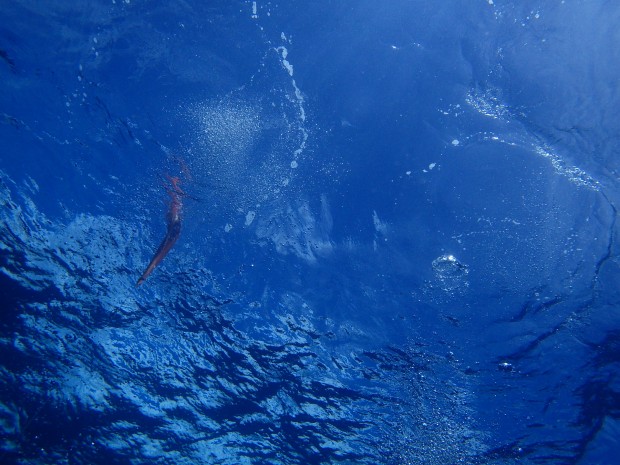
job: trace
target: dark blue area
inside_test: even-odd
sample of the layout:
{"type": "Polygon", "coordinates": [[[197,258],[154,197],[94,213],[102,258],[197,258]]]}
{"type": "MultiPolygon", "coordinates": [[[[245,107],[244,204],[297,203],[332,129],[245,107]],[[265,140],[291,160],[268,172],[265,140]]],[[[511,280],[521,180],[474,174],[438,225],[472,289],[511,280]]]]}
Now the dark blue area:
{"type": "Polygon", "coordinates": [[[2,7],[0,43],[0,462],[20,464],[590,464],[613,463],[620,450],[620,309],[617,211],[620,119],[617,89],[620,8],[609,2],[420,1],[216,2],[152,2],[93,0],[80,3],[15,1],[2,7]],[[180,213],[180,238],[142,285],[134,285],[149,263],[176,213],[180,213]]]}

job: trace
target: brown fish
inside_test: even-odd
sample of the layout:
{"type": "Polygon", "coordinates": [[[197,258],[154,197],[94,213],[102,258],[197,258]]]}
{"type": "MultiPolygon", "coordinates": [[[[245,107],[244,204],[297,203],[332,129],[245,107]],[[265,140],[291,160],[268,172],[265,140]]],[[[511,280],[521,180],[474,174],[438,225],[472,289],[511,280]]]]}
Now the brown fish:
{"type": "Polygon", "coordinates": [[[171,199],[167,215],[167,231],[165,236],[148,266],[137,282],[136,287],[142,284],[169,252],[180,236],[181,228],[182,198],[185,194],[179,186],[180,180],[178,177],[171,177],[167,175],[168,180],[170,181],[171,187],[166,188],[167,192],[171,199]]]}

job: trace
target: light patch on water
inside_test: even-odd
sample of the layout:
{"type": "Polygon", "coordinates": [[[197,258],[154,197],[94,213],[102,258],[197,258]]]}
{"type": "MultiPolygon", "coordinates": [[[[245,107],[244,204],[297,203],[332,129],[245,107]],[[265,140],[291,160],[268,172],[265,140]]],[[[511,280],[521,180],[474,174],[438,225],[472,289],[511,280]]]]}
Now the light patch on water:
{"type": "Polygon", "coordinates": [[[254,220],[256,216],[256,212],[254,211],[248,211],[245,217],[245,223],[244,223],[246,227],[251,225],[254,220]]]}
{"type": "Polygon", "coordinates": [[[373,222],[376,232],[384,236],[387,234],[387,224],[381,221],[376,211],[373,210],[373,222]]]}
{"type": "Polygon", "coordinates": [[[315,263],[318,258],[328,256],[333,252],[334,246],[330,238],[333,222],[327,197],[323,194],[320,199],[320,215],[317,219],[308,202],[303,201],[288,205],[282,210],[273,212],[259,221],[256,233],[259,238],[268,239],[274,244],[277,252],[283,255],[291,254],[300,258],[309,263],[315,263]]]}
{"type": "Polygon", "coordinates": [[[201,137],[207,146],[216,153],[228,153],[229,155],[226,160],[226,165],[233,170],[238,169],[239,162],[245,166],[246,160],[243,159],[243,155],[248,153],[261,131],[263,122],[260,116],[260,109],[244,102],[226,100],[214,104],[209,102],[200,106],[197,110],[200,124],[201,137]]]}
{"type": "MultiPolygon", "coordinates": [[[[427,173],[430,171],[431,171],[438,165],[434,162],[428,165],[428,169],[423,169],[422,172],[427,173]]],[[[410,172],[406,173],[409,174],[409,173],[410,172]]]]}
{"type": "Polygon", "coordinates": [[[586,187],[593,190],[598,191],[600,187],[600,183],[583,170],[577,167],[568,164],[558,155],[550,151],[550,149],[539,146],[535,148],[536,153],[549,161],[557,173],[566,177],[576,185],[586,187]]]}
{"type": "MultiPolygon", "coordinates": [[[[293,77],[294,69],[289,59],[289,50],[283,46],[269,48],[260,68],[248,83],[222,98],[192,103],[188,110],[181,110],[190,120],[193,131],[187,157],[193,174],[197,180],[218,189],[218,203],[225,208],[246,210],[258,202],[265,202],[280,198],[285,191],[293,186],[297,168],[301,165],[308,138],[303,95],[293,77]]],[[[291,42],[283,32],[282,42],[291,42]]]]}
{"type": "MultiPolygon", "coordinates": [[[[490,88],[483,91],[474,88],[467,93],[466,101],[474,110],[482,115],[516,126],[517,130],[514,132],[502,137],[487,132],[467,137],[467,141],[476,138],[486,141],[492,141],[525,148],[548,160],[557,173],[565,177],[574,184],[598,191],[600,187],[599,183],[586,172],[580,168],[569,164],[551,148],[540,142],[540,137],[527,130],[509,108],[500,98],[500,91],[494,88],[490,88]]],[[[453,141],[452,145],[458,145],[459,141],[453,141]]]]}
{"type": "Polygon", "coordinates": [[[477,141],[496,142],[514,147],[520,147],[524,149],[533,151],[537,155],[546,159],[550,162],[556,173],[566,178],[575,185],[598,191],[600,190],[600,183],[584,170],[568,163],[559,155],[552,151],[551,147],[542,146],[539,141],[532,135],[526,133],[524,137],[514,133],[501,137],[494,134],[485,132],[469,136],[466,140],[468,143],[477,141]]]}
{"type": "MultiPolygon", "coordinates": [[[[285,46],[279,46],[276,50],[280,53],[282,65],[291,78],[291,83],[293,87],[297,106],[299,114],[298,115],[301,122],[300,129],[302,133],[302,140],[300,146],[295,150],[294,154],[296,159],[300,156],[305,149],[308,137],[308,134],[306,130],[303,126],[306,120],[306,114],[304,106],[304,98],[302,93],[293,77],[294,71],[293,65],[288,60],[288,50],[285,46]]],[[[286,41],[286,36],[282,33],[284,37],[283,41],[286,41]]]]}
{"type": "Polygon", "coordinates": [[[273,198],[280,194],[282,187],[286,185],[282,179],[292,179],[290,155],[298,140],[297,134],[279,111],[259,98],[254,97],[250,99],[238,99],[228,98],[218,102],[207,101],[196,105],[192,112],[196,123],[195,145],[191,150],[191,162],[193,174],[197,179],[216,185],[222,201],[234,208],[240,207],[244,210],[251,204],[273,198]]]}
{"type": "Polygon", "coordinates": [[[502,102],[499,89],[490,87],[484,90],[476,88],[469,91],[466,96],[465,101],[479,113],[485,116],[495,119],[502,119],[510,117],[510,113],[507,105],[502,102]]]}

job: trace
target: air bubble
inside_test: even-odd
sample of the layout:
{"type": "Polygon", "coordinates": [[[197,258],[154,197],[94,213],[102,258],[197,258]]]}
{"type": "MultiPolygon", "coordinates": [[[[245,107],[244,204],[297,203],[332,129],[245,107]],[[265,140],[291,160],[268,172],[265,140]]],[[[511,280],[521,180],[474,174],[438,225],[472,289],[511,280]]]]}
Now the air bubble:
{"type": "Polygon", "coordinates": [[[464,290],[468,285],[467,277],[469,273],[469,267],[461,262],[452,254],[444,254],[433,260],[432,265],[437,281],[439,282],[442,289],[447,292],[451,292],[457,290],[464,290]]]}

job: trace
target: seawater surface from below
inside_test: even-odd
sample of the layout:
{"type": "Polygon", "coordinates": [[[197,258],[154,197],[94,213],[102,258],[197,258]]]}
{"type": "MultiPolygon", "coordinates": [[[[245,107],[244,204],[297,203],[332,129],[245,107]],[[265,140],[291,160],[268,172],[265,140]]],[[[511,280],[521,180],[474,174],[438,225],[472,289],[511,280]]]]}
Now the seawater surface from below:
{"type": "Polygon", "coordinates": [[[619,100],[617,89],[620,8],[605,2],[418,1],[292,2],[282,5],[258,1],[174,2],[88,1],[75,5],[16,1],[2,7],[4,20],[0,26],[0,303],[0,463],[319,464],[608,464],[618,455],[620,303],[617,236],[619,100]],[[166,232],[169,178],[179,178],[175,199],[183,228],[177,242],[140,288],[134,285],[166,232]]]}

